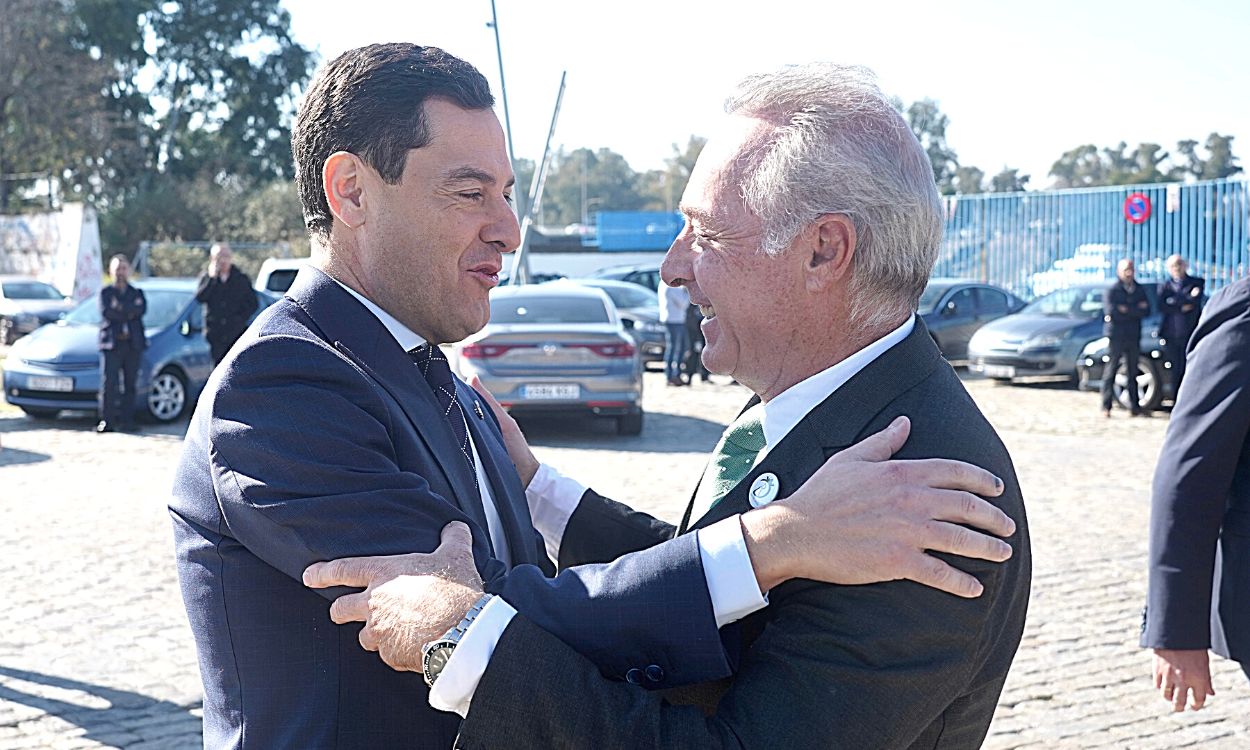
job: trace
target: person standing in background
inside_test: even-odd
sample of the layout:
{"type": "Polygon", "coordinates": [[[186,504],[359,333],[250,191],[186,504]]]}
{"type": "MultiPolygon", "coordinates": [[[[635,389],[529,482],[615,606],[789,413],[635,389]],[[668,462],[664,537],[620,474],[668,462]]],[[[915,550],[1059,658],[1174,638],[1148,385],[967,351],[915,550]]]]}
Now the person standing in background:
{"type": "Polygon", "coordinates": [[[685,384],[681,376],[682,365],[690,344],[686,329],[686,312],[691,303],[689,293],[683,286],[672,287],[662,282],[658,289],[659,319],[667,330],[665,364],[666,377],[668,386],[680,386],[685,384]]]}
{"type": "Polygon", "coordinates": [[[703,382],[710,382],[710,372],[702,362],[702,351],[706,343],[701,325],[704,318],[697,305],[692,304],[687,307],[685,322],[689,344],[684,366],[687,385],[692,385],[697,373],[703,382]]]}
{"type": "Polygon", "coordinates": [[[102,288],[98,298],[101,315],[99,338],[99,347],[101,354],[101,385],[99,393],[100,420],[95,429],[98,434],[117,430],[129,431],[134,429],[133,416],[138,369],[146,341],[143,319],[146,309],[146,299],[142,291],[129,284],[130,264],[125,255],[118,254],[111,257],[109,267],[113,283],[102,288]]]}
{"type": "Polygon", "coordinates": [[[215,243],[210,250],[210,261],[206,272],[200,277],[195,299],[204,305],[204,335],[209,344],[214,365],[219,364],[233,345],[246,329],[248,322],[258,306],[250,278],[241,270],[233,265],[231,247],[225,243],[215,243]]]}
{"type": "Polygon", "coordinates": [[[1165,261],[1170,278],[1158,285],[1158,296],[1160,311],[1163,315],[1162,330],[1165,357],[1172,370],[1173,397],[1178,394],[1186,367],[1185,351],[1189,340],[1198,324],[1205,287],[1205,279],[1187,274],[1187,262],[1179,254],[1173,254],[1165,261]]]}
{"type": "MultiPolygon", "coordinates": [[[[1101,392],[1103,415],[1110,418],[1116,374],[1122,360],[1130,374],[1135,372],[1140,354],[1141,320],[1150,314],[1150,303],[1143,288],[1136,283],[1134,261],[1128,257],[1119,261],[1117,268],[1117,280],[1104,292],[1105,334],[1109,340],[1109,360],[1104,369],[1101,392]]],[[[1142,415],[1135,378],[1129,377],[1127,390],[1132,416],[1142,415]]]]}

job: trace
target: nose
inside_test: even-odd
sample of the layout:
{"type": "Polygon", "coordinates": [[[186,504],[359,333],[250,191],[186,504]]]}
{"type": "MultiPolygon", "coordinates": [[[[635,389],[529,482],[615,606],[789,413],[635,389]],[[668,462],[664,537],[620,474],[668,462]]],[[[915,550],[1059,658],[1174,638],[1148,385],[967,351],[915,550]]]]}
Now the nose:
{"type": "Polygon", "coordinates": [[[688,221],[665,254],[660,270],[661,278],[668,286],[678,286],[693,280],[692,262],[694,253],[693,231],[688,221]]]}
{"type": "Polygon", "coordinates": [[[519,223],[511,205],[500,196],[490,221],[484,226],[480,235],[482,240],[488,244],[494,245],[501,253],[509,253],[518,249],[521,242],[519,223]]]}

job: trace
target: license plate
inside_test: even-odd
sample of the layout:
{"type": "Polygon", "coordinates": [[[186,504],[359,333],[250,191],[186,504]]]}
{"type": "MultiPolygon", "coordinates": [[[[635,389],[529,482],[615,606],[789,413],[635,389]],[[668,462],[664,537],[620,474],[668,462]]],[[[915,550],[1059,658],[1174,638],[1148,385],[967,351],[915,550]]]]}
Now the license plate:
{"type": "Polygon", "coordinates": [[[564,400],[575,399],[579,397],[580,389],[578,385],[552,384],[533,384],[524,386],[524,397],[528,399],[539,399],[564,400]]]}
{"type": "Polygon", "coordinates": [[[38,391],[71,392],[73,389],[73,378],[67,377],[28,376],[27,381],[27,385],[28,389],[38,391]]]}
{"type": "Polygon", "coordinates": [[[1016,374],[1016,370],[1013,366],[991,365],[983,365],[983,373],[986,377],[997,378],[1014,378],[1016,374]]]}

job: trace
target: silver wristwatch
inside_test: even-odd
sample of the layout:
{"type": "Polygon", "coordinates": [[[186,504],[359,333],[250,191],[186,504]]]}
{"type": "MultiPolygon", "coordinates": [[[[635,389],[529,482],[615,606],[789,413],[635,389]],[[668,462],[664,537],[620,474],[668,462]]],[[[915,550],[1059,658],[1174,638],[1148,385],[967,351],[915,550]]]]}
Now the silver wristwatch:
{"type": "Polygon", "coordinates": [[[472,623],[493,597],[493,594],[483,594],[467,612],[463,619],[439,638],[422,646],[422,661],[424,680],[431,688],[445,667],[462,637],[472,623]]]}

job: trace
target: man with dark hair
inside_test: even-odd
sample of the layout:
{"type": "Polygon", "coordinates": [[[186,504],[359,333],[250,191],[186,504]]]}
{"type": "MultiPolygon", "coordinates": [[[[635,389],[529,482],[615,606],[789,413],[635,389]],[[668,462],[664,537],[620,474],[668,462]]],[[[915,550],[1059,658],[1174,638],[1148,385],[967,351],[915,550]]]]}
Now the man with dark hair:
{"type": "Polygon", "coordinates": [[[490,595],[445,599],[434,609],[485,627],[505,622],[509,606],[617,675],[645,663],[657,687],[724,677],[731,665],[717,628],[765,605],[761,588],[797,576],[829,580],[910,578],[973,598],[981,584],[925,551],[941,550],[1001,561],[1011,552],[1007,544],[946,522],[1011,533],[1011,519],[973,494],[997,495],[1001,479],[960,462],[884,462],[907,435],[899,425],[829,460],[822,475],[775,509],[727,516],[723,523],[607,564],[554,571],[493,414],[476,393],[453,375],[438,345],[461,340],[484,326],[503,258],[521,241],[511,199],[514,176],[486,81],[473,67],[435,48],[386,43],[349,51],[324,67],[308,90],[293,133],[297,181],[312,242],[312,258],[284,299],[263,312],[212,374],[189,427],[171,504],[181,585],[201,664],[206,746],[270,748],[446,748],[455,741],[460,719],[428,705],[465,686],[439,680],[434,659],[425,677],[394,672],[359,646],[370,644],[360,626],[334,627],[327,618],[327,601],[345,590],[312,591],[301,584],[301,572],[315,560],[435,549],[443,527],[460,521],[473,567],[490,595]],[[781,511],[799,522],[782,530],[770,521],[781,511]]]}
{"type": "Polygon", "coordinates": [[[141,290],[129,284],[130,264],[126,255],[118,254],[110,258],[109,268],[113,283],[102,288],[99,295],[100,320],[99,347],[101,354],[101,382],[99,394],[99,406],[100,420],[95,429],[99,434],[116,430],[129,431],[134,429],[134,410],[138,371],[146,341],[143,319],[146,309],[146,298],[141,290]]]}
{"type": "Polygon", "coordinates": [[[250,278],[242,271],[233,265],[231,247],[225,243],[216,243],[210,249],[210,260],[207,270],[199,279],[195,300],[203,304],[204,335],[210,346],[211,356],[215,366],[221,362],[230,348],[246,329],[248,321],[257,308],[257,301],[250,278]]]}
{"type": "Polygon", "coordinates": [[[1130,412],[1133,417],[1142,416],[1134,374],[1140,358],[1141,320],[1150,314],[1150,303],[1143,288],[1136,283],[1134,260],[1125,257],[1117,264],[1117,280],[1104,291],[1104,332],[1108,339],[1109,359],[1105,366],[1101,389],[1101,406],[1104,417],[1110,417],[1114,394],[1114,385],[1119,367],[1122,362],[1130,375],[1126,391],[1130,405],[1130,412]]]}

